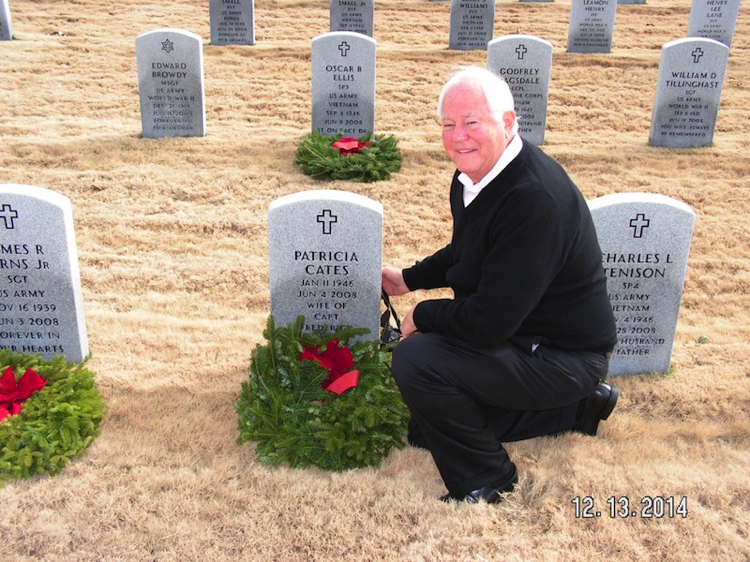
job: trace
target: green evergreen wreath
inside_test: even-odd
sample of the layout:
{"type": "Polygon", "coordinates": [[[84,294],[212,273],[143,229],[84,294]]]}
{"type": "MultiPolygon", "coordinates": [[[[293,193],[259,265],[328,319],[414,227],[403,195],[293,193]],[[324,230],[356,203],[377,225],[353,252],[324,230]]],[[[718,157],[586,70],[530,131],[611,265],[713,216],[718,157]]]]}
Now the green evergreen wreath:
{"type": "Polygon", "coordinates": [[[365,135],[356,140],[363,142],[370,142],[370,146],[364,147],[359,152],[343,155],[331,144],[342,138],[342,133],[332,137],[324,135],[317,130],[303,138],[297,149],[294,163],[300,167],[305,174],[321,180],[348,180],[367,183],[390,179],[392,172],[400,171],[402,159],[397,140],[394,136],[376,135],[365,135]]]}
{"type": "Polygon", "coordinates": [[[0,350],[0,371],[10,366],[16,374],[32,369],[47,380],[47,384],[23,402],[21,412],[0,422],[0,483],[15,478],[26,478],[47,472],[51,475],[59,473],[73,456],[80,455],[99,433],[99,427],[103,417],[104,401],[94,385],[94,374],[81,363],[67,362],[61,355],[48,362],[38,356],[13,353],[8,350],[0,350]]]}
{"type": "Polygon", "coordinates": [[[356,337],[366,334],[369,330],[341,327],[332,332],[302,333],[305,317],[301,316],[287,327],[276,327],[271,316],[263,333],[267,341],[265,345],[257,345],[251,356],[249,381],[242,383],[242,390],[235,405],[238,415],[239,444],[249,441],[257,441],[256,453],[262,462],[274,465],[285,463],[292,467],[316,466],[335,471],[377,465],[394,448],[403,448],[409,414],[390,372],[390,353],[376,341],[351,341],[356,337]],[[338,340],[340,347],[348,346],[356,369],[360,372],[358,385],[338,395],[320,387],[330,373],[314,360],[301,360],[300,356],[306,348],[324,349],[331,340],[338,340]]]}

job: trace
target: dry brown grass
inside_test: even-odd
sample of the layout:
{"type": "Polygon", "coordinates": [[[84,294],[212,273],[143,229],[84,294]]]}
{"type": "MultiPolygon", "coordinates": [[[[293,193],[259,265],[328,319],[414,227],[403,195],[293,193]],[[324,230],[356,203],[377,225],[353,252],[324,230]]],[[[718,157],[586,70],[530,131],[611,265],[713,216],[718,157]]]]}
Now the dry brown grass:
{"type": "MultiPolygon", "coordinates": [[[[508,446],[522,474],[520,490],[501,506],[444,505],[435,498],[445,491],[429,455],[413,448],[393,453],[380,467],[341,474],[267,467],[256,462],[252,445],[236,446],[236,416],[232,405],[269,311],[266,229],[267,204],[281,195],[321,187],[350,190],[383,202],[385,213],[385,262],[405,266],[445,242],[450,227],[446,191],[452,167],[443,154],[433,114],[439,87],[455,64],[485,64],[485,52],[448,52],[448,4],[416,0],[376,0],[375,37],[378,42],[376,129],[399,138],[404,158],[403,170],[387,183],[319,185],[292,166],[295,146],[310,127],[310,39],[328,30],[328,0],[256,0],[256,47],[210,47],[207,1],[11,0],[15,41],[0,44],[0,182],[32,184],[59,191],[73,202],[93,371],[108,405],[102,432],[86,454],[55,477],[13,482],[0,490],[0,556],[7,560],[248,560],[256,561],[401,560],[432,562],[474,560],[747,560],[750,556],[750,359],[750,263],[748,119],[750,115],[750,17],[741,12],[729,61],[713,148],[676,150],[649,148],[647,140],[661,44],[685,36],[690,0],[649,0],[647,5],[619,6],[612,54],[585,55],[565,53],[570,4],[498,2],[495,36],[521,31],[552,41],[554,52],[546,151],[567,168],[588,199],[615,192],[646,191],[681,199],[695,209],[697,219],[670,375],[618,379],[623,398],[597,438],[574,436],[536,439],[508,446]],[[159,27],[180,27],[204,37],[208,135],[204,138],[141,140],[134,37],[159,27]],[[627,496],[636,507],[644,496],[688,496],[689,517],[669,519],[575,519],[571,499],[591,495],[604,512],[608,496],[627,496]]],[[[416,295],[398,298],[396,308],[406,311],[416,295]]]]}

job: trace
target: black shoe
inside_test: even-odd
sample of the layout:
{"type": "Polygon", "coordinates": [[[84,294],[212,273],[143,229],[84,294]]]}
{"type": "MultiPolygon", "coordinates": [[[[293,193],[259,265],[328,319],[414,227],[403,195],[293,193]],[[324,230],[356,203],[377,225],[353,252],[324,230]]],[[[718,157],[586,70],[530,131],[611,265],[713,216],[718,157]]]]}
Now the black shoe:
{"type": "Polygon", "coordinates": [[[501,483],[488,485],[473,491],[463,496],[456,496],[449,493],[439,499],[444,502],[459,501],[475,504],[482,500],[486,501],[489,505],[501,502],[505,494],[513,491],[518,481],[518,473],[514,464],[512,475],[501,483]]]}
{"type": "Polygon", "coordinates": [[[585,403],[582,415],[575,423],[572,430],[586,435],[595,436],[597,433],[599,422],[607,419],[612,412],[616,404],[619,397],[619,392],[618,388],[605,383],[600,383],[594,392],[585,399],[585,403]]]}

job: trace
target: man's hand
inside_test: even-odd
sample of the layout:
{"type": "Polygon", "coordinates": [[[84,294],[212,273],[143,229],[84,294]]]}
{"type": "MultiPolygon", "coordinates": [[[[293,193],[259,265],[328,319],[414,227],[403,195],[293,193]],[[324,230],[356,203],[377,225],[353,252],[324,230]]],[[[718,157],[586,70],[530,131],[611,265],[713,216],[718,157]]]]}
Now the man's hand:
{"type": "MultiPolygon", "coordinates": [[[[404,282],[402,270],[388,266],[382,267],[382,287],[389,296],[403,295],[411,291],[404,282]]],[[[414,323],[413,316],[414,306],[401,321],[400,328],[403,339],[415,334],[419,333],[414,323]]]]}
{"type": "Polygon", "coordinates": [[[402,270],[388,266],[382,267],[382,287],[389,296],[403,295],[411,291],[406,285],[403,278],[402,270]]]}
{"type": "Polygon", "coordinates": [[[401,321],[400,330],[401,328],[402,339],[405,339],[410,336],[421,333],[417,329],[413,319],[414,306],[406,315],[401,321]]]}

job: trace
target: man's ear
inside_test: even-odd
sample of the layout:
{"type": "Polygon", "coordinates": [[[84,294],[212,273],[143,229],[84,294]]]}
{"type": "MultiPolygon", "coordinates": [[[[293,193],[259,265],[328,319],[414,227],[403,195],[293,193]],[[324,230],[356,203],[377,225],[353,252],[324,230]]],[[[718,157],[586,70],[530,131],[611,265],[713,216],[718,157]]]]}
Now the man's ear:
{"type": "Polygon", "coordinates": [[[503,113],[503,124],[505,132],[508,134],[512,133],[514,123],[516,119],[516,114],[513,110],[509,110],[503,113]]]}

